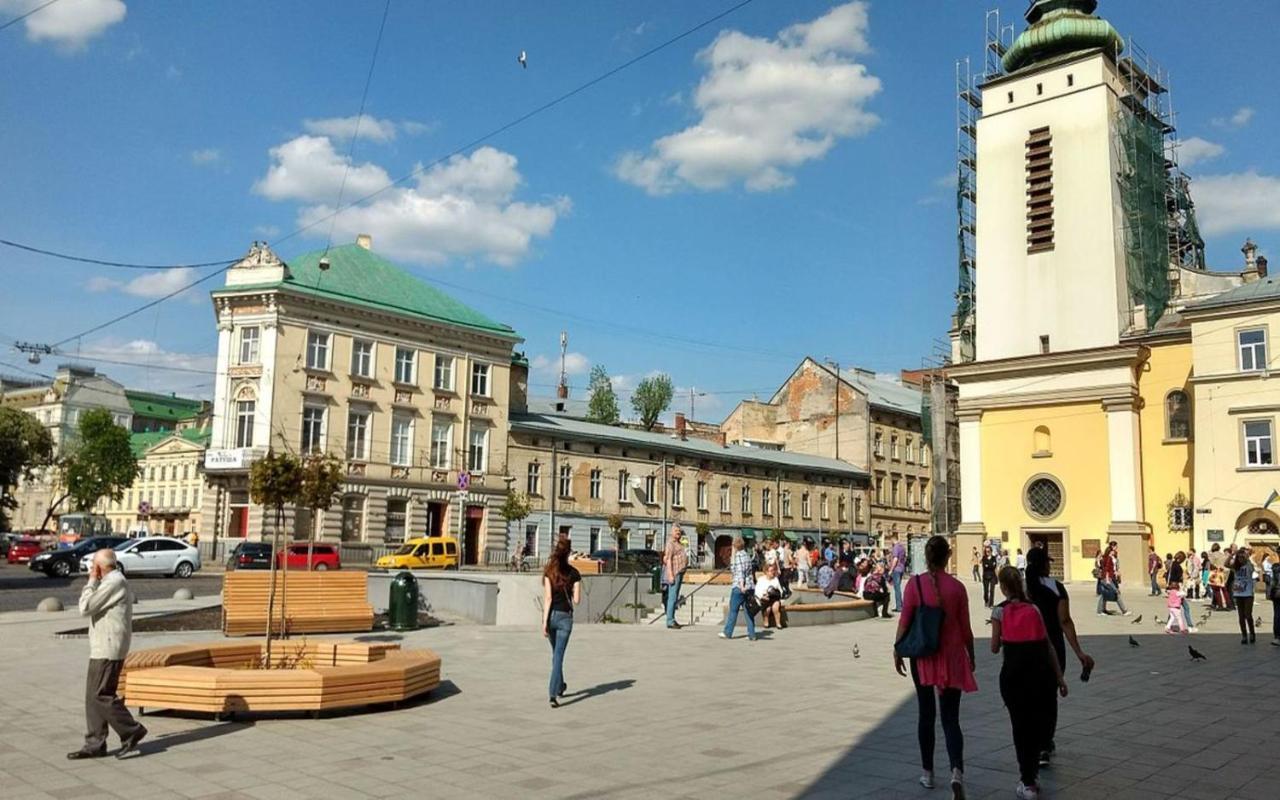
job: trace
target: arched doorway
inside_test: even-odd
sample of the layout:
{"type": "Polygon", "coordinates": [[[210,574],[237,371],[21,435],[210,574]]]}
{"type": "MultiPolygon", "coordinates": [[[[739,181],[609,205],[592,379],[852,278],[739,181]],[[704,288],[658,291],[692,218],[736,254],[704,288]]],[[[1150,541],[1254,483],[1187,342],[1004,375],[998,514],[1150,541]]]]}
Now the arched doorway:
{"type": "Polygon", "coordinates": [[[729,567],[732,554],[732,537],[723,533],[715,538],[715,545],[714,566],[717,570],[729,567]]]}

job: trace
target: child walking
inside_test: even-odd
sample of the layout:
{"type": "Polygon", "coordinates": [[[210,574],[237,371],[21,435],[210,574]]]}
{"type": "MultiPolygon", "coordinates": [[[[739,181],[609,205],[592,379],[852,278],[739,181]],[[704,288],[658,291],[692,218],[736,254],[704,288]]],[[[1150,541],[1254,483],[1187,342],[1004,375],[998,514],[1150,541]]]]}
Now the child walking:
{"type": "Polygon", "coordinates": [[[1019,800],[1037,800],[1039,796],[1038,775],[1040,750],[1049,737],[1046,724],[1056,703],[1054,696],[1055,685],[1061,696],[1066,697],[1068,692],[1058,660],[1050,644],[1046,628],[1038,607],[1028,600],[1019,571],[1006,565],[998,574],[999,586],[1006,599],[992,610],[992,628],[991,651],[997,654],[1004,650],[1004,658],[1000,676],[1001,695],[1009,714],[1020,776],[1015,792],[1019,800]]]}
{"type": "Polygon", "coordinates": [[[1175,581],[1167,586],[1167,609],[1169,618],[1166,624],[1166,633],[1173,634],[1180,632],[1185,634],[1190,631],[1184,619],[1183,612],[1183,605],[1185,601],[1185,595],[1181,590],[1181,585],[1175,581]]]}

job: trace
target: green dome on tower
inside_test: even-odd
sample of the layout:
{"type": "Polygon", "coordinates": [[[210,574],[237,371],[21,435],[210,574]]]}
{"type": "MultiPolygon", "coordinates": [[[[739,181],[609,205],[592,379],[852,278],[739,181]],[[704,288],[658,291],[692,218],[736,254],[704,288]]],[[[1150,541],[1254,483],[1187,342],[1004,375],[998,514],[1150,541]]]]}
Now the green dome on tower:
{"type": "Polygon", "coordinates": [[[1034,0],[1025,15],[1029,27],[1021,33],[1002,57],[1003,68],[1008,74],[1053,58],[1072,53],[1101,48],[1115,54],[1123,48],[1122,37],[1109,22],[1094,15],[1098,0],[1034,0]]]}

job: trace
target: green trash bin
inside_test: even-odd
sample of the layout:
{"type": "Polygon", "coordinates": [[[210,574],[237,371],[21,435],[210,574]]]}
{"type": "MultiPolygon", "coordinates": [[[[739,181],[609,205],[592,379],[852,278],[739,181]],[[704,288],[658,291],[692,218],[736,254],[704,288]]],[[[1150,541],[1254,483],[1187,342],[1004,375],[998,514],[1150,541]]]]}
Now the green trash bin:
{"type": "Polygon", "coordinates": [[[406,571],[399,574],[391,581],[388,610],[388,624],[391,629],[398,631],[415,630],[418,626],[419,586],[416,578],[410,573],[406,571]]]}
{"type": "Polygon", "coordinates": [[[650,592],[655,594],[662,593],[661,579],[662,577],[662,568],[660,564],[651,568],[651,585],[650,592]]]}

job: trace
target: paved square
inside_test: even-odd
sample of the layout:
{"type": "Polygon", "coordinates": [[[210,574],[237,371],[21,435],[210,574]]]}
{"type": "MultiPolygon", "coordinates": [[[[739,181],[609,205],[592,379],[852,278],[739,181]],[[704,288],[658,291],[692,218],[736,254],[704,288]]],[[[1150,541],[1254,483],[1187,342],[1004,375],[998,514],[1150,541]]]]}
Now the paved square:
{"type": "MultiPolygon", "coordinates": [[[[658,626],[578,625],[565,664],[571,695],[558,711],[546,707],[549,648],[536,631],[462,624],[405,635],[404,645],[432,647],[444,656],[444,683],[427,702],[386,712],[232,722],[154,714],[144,719],[152,734],[134,759],[68,762],[63,755],[81,742],[86,640],[57,640],[51,633],[69,624],[28,615],[0,615],[0,798],[300,798],[433,797],[628,798],[632,797],[891,798],[931,796],[915,784],[918,766],[912,686],[893,672],[889,649],[896,623],[877,621],[780,631],[758,642],[720,641],[709,625],[669,632],[658,626]]],[[[1234,798],[1268,800],[1275,797],[1274,744],[1280,731],[1274,709],[1280,650],[1270,646],[1270,603],[1257,604],[1264,621],[1257,646],[1240,646],[1233,615],[1218,613],[1192,641],[1209,662],[1191,663],[1183,637],[1168,636],[1153,620],[1164,604],[1142,597],[1126,598],[1142,619],[1094,616],[1090,586],[1072,586],[1080,628],[1099,665],[1089,685],[1070,670],[1071,697],[1061,703],[1058,762],[1042,776],[1047,796],[1062,798],[1234,798]]],[[[963,698],[969,797],[1012,797],[1016,771],[1008,720],[997,691],[998,660],[989,653],[981,604],[974,601],[980,692],[963,698]]],[[[136,635],[135,649],[212,637],[208,634],[136,635]]],[[[947,760],[939,733],[938,765],[947,760]]]]}

